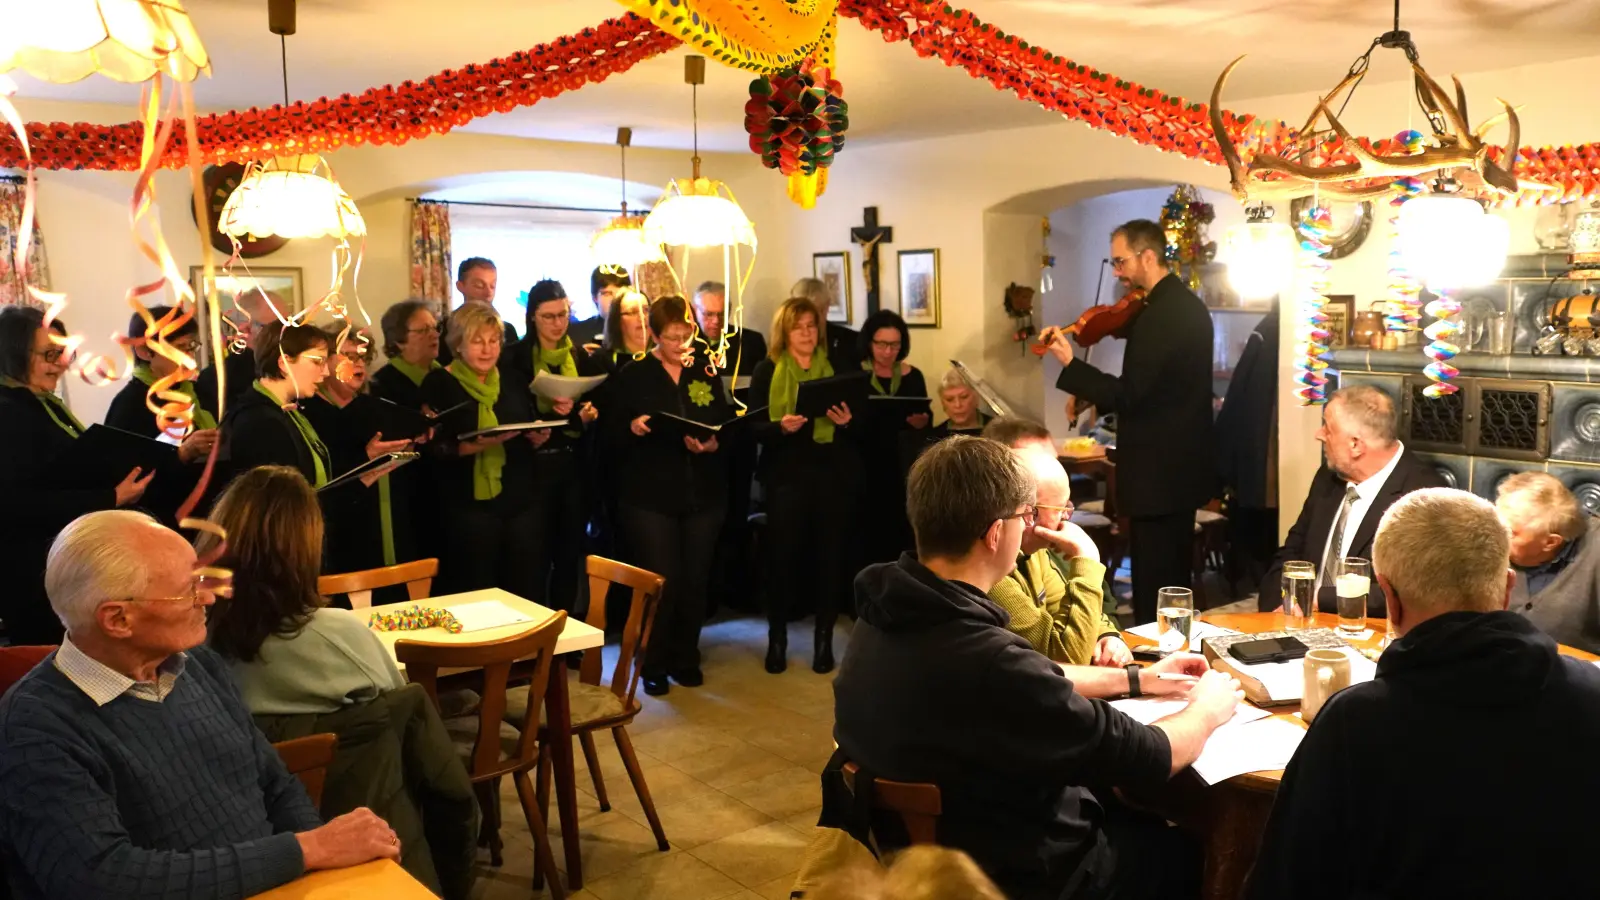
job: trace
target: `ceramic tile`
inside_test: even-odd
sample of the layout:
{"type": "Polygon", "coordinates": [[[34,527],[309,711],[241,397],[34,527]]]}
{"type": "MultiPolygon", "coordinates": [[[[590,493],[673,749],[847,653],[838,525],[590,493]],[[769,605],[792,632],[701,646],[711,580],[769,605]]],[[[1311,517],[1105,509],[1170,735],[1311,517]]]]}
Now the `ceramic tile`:
{"type": "Polygon", "coordinates": [[[725,793],[774,818],[780,819],[818,807],[822,801],[819,775],[797,766],[791,766],[758,778],[722,789],[725,793]]]}
{"type": "Polygon", "coordinates": [[[633,742],[637,750],[665,762],[670,763],[688,759],[705,751],[721,747],[736,746],[742,742],[739,738],[721,729],[703,725],[685,724],[636,736],[633,742]]]}
{"type": "Polygon", "coordinates": [[[797,870],[805,852],[806,840],[782,822],[773,822],[734,834],[690,851],[693,855],[747,887],[755,887],[797,870]]]}
{"type": "MultiPolygon", "coordinates": [[[[691,849],[732,834],[772,821],[773,817],[759,811],[726,794],[711,789],[710,793],[679,803],[658,807],[657,811],[669,842],[674,848],[691,849]]],[[[642,825],[649,821],[636,806],[622,809],[623,814],[642,825]]]]}
{"type": "Polygon", "coordinates": [[[784,818],[784,822],[799,831],[808,838],[816,828],[821,814],[821,805],[784,818]]]}
{"type": "Polygon", "coordinates": [[[742,892],[744,888],[737,882],[686,852],[644,861],[601,879],[587,882],[586,888],[600,900],[722,900],[742,892]]]}
{"type": "Polygon", "coordinates": [[[736,746],[712,749],[693,757],[678,761],[673,767],[718,789],[741,783],[791,767],[793,763],[775,754],[752,745],[742,743],[736,746]]]}
{"type": "Polygon", "coordinates": [[[798,874],[798,870],[787,873],[754,888],[753,893],[764,900],[789,900],[798,874]]]}

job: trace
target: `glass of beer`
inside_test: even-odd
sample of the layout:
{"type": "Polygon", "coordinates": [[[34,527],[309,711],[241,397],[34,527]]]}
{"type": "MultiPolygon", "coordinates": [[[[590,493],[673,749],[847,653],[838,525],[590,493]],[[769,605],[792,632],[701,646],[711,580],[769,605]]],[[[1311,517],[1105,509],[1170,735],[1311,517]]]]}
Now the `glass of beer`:
{"type": "Polygon", "coordinates": [[[1368,560],[1356,557],[1343,557],[1339,563],[1335,581],[1337,597],[1338,629],[1344,636],[1351,637],[1364,631],[1366,626],[1366,606],[1371,584],[1371,566],[1368,560]]]}
{"type": "Polygon", "coordinates": [[[1286,630],[1302,630],[1314,628],[1317,604],[1315,593],[1316,572],[1314,563],[1303,561],[1284,562],[1282,573],[1282,607],[1286,630]]]}
{"type": "Polygon", "coordinates": [[[1180,587],[1163,587],[1158,590],[1158,647],[1163,652],[1175,652],[1187,649],[1191,634],[1194,617],[1193,595],[1191,589],[1180,587]]]}

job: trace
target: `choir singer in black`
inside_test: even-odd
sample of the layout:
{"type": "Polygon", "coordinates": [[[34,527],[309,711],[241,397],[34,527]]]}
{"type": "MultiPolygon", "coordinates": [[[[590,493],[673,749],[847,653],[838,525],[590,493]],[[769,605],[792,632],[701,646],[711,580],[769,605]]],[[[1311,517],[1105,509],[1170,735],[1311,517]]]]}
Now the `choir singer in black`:
{"type": "Polygon", "coordinates": [[[1148,220],[1133,220],[1117,228],[1111,236],[1111,268],[1126,287],[1147,290],[1147,303],[1128,330],[1121,375],[1110,375],[1077,358],[1065,332],[1051,327],[1040,336],[1063,366],[1056,387],[1097,406],[1101,413],[1116,413],[1119,511],[1131,518],[1130,559],[1136,624],[1155,620],[1157,593],[1162,587],[1191,585],[1195,511],[1213,497],[1216,487],[1212,400],[1213,324],[1205,304],[1166,266],[1166,236],[1160,226],[1148,220]]]}

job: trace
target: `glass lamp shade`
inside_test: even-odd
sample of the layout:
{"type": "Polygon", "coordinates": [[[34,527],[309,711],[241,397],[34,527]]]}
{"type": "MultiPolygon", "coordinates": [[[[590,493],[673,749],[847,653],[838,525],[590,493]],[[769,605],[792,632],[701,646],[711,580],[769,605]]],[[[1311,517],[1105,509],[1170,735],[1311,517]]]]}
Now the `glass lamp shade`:
{"type": "Polygon", "coordinates": [[[591,251],[597,265],[614,265],[623,267],[631,271],[644,263],[665,260],[659,244],[650,243],[645,239],[644,230],[645,217],[638,215],[622,215],[615,218],[595,234],[591,240],[591,251]]]}
{"type": "Polygon", "coordinates": [[[756,249],[757,241],[753,225],[723,182],[705,178],[674,179],[646,219],[643,228],[646,243],[673,246],[701,247],[743,245],[756,249]]]}
{"type": "Polygon", "coordinates": [[[1219,257],[1226,264],[1230,284],[1243,299],[1252,300],[1268,299],[1287,290],[1293,278],[1297,243],[1292,229],[1287,224],[1268,222],[1250,222],[1233,226],[1225,233],[1219,257]]]}
{"type": "Polygon", "coordinates": [[[312,153],[298,156],[278,157],[251,166],[244,178],[225,203],[218,226],[221,233],[241,238],[259,239],[274,235],[290,239],[301,238],[362,236],[366,234],[366,226],[352,199],[337,183],[321,157],[312,153]]]}
{"type": "Polygon", "coordinates": [[[69,84],[99,73],[119,82],[141,83],[162,73],[180,82],[191,82],[210,67],[208,55],[181,0],[0,0],[0,73],[21,69],[41,81],[69,84]]]}
{"type": "Polygon", "coordinates": [[[1503,221],[1486,213],[1477,201],[1457,195],[1429,194],[1410,199],[1401,208],[1398,218],[1397,244],[1405,268],[1432,290],[1468,287],[1484,283],[1498,276],[1504,266],[1508,237],[1503,221]]]}

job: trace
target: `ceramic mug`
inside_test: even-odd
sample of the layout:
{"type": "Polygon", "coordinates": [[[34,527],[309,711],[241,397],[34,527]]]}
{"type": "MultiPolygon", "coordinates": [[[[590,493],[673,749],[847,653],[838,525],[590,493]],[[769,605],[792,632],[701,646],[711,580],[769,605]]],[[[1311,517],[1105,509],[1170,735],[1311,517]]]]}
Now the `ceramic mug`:
{"type": "Polygon", "coordinates": [[[1311,723],[1322,707],[1332,695],[1351,684],[1351,659],[1341,650],[1317,649],[1308,651],[1304,658],[1303,669],[1304,673],[1303,692],[1301,705],[1302,717],[1307,724],[1311,723]]]}

